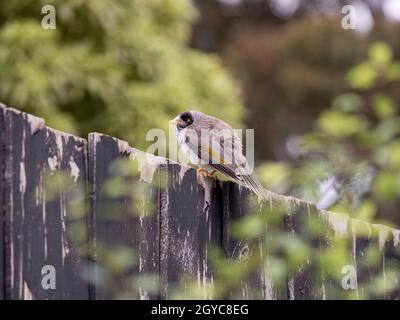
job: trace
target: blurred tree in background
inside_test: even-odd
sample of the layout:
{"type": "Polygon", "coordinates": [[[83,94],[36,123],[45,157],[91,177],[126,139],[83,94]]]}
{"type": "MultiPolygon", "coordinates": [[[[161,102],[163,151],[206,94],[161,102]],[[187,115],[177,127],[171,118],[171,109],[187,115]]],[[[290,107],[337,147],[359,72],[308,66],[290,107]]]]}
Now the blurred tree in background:
{"type": "Polygon", "coordinates": [[[291,161],[285,161],[265,163],[259,170],[266,186],[282,193],[291,192],[302,198],[309,199],[323,209],[347,213],[351,216],[370,222],[377,221],[387,224],[400,224],[398,212],[400,193],[400,114],[397,99],[400,77],[400,61],[393,61],[393,50],[385,42],[377,42],[372,44],[368,51],[368,58],[351,69],[345,76],[349,91],[341,94],[334,98],[330,108],[322,112],[315,122],[313,131],[293,139],[288,145],[295,159],[291,161]],[[321,182],[318,189],[317,181],[321,182]]]}
{"type": "Polygon", "coordinates": [[[84,136],[91,131],[100,131],[127,140],[136,147],[144,147],[146,130],[156,127],[167,129],[169,120],[179,112],[189,109],[198,109],[224,118],[239,127],[244,109],[238,98],[237,88],[229,76],[221,67],[217,57],[191,49],[186,45],[196,13],[194,7],[187,0],[135,0],[113,1],[109,0],[67,1],[12,1],[2,3],[0,15],[0,101],[12,106],[45,118],[49,126],[84,136]],[[57,16],[57,30],[44,30],[41,26],[41,8],[47,4],[55,5],[57,16]]]}
{"type": "Polygon", "coordinates": [[[188,109],[198,109],[220,117],[238,128],[244,120],[247,127],[255,129],[255,150],[258,163],[266,162],[260,169],[265,185],[281,193],[292,193],[316,202],[327,208],[348,197],[337,190],[351,195],[344,208],[334,208],[354,212],[361,208],[366,219],[376,213],[380,217],[398,221],[396,213],[398,205],[386,200],[384,211],[382,196],[393,199],[399,195],[395,167],[390,167],[396,159],[396,111],[396,103],[400,98],[395,63],[400,57],[399,25],[385,18],[383,6],[361,1],[373,17],[373,28],[367,32],[342,29],[340,10],[345,1],[287,1],[286,6],[274,0],[215,0],[193,1],[198,10],[187,0],[112,1],[108,0],[70,1],[38,1],[9,1],[3,4],[0,17],[0,101],[46,118],[47,125],[84,136],[91,131],[99,131],[117,136],[140,148],[146,148],[145,133],[153,127],[167,128],[167,120],[179,112],[188,109]],[[57,12],[57,30],[43,30],[41,26],[41,7],[46,4],[55,5],[57,12]],[[374,189],[373,205],[352,199],[370,194],[369,186],[359,196],[359,189],[345,187],[359,182],[358,176],[374,189]],[[221,65],[220,60],[235,75],[243,88],[243,100],[247,110],[246,115],[239,99],[238,88],[221,65]],[[381,77],[375,59],[382,60],[391,71],[389,78],[381,77]],[[306,150],[299,146],[300,141],[310,143],[306,150]],[[374,41],[381,44],[368,49],[374,41]],[[329,197],[321,194],[333,192],[329,197]]]}
{"type": "MultiPolygon", "coordinates": [[[[400,57],[400,25],[388,20],[384,15],[381,1],[312,1],[308,0],[290,1],[262,0],[201,0],[195,1],[201,13],[201,19],[195,24],[192,40],[192,47],[220,54],[224,63],[236,76],[243,88],[243,99],[248,111],[245,121],[247,127],[255,129],[256,158],[260,161],[286,159],[290,158],[285,145],[286,138],[312,129],[313,122],[320,112],[328,107],[334,98],[348,89],[343,75],[353,66],[367,57],[369,45],[376,40],[385,41],[392,48],[394,57],[400,57]],[[370,13],[365,19],[372,23],[372,28],[367,33],[356,30],[346,30],[341,27],[341,9],[344,4],[364,5],[359,11],[370,13]]],[[[393,94],[395,99],[400,99],[400,90],[393,94]]]]}
{"type": "Polygon", "coordinates": [[[389,1],[339,1],[211,0],[195,1],[202,14],[195,26],[191,46],[220,54],[226,66],[231,69],[243,87],[243,97],[247,110],[246,126],[255,129],[255,152],[258,163],[263,163],[258,170],[265,186],[279,193],[292,194],[316,203],[322,208],[347,212],[364,220],[385,219],[400,225],[399,207],[399,186],[397,149],[399,133],[398,106],[400,95],[398,76],[398,60],[400,56],[400,29],[398,9],[389,6],[389,1]],[[368,28],[362,30],[344,30],[341,25],[341,9],[344,4],[351,4],[356,7],[357,19],[368,28]]]}
{"type": "MultiPolygon", "coordinates": [[[[341,26],[340,7],[348,1],[285,1],[297,5],[291,9],[277,9],[279,0],[193,0],[199,11],[187,0],[45,0],[27,1],[17,0],[2,3],[0,14],[0,101],[4,103],[45,118],[49,126],[83,136],[92,131],[99,131],[125,139],[134,147],[145,148],[146,131],[155,127],[167,129],[169,119],[186,109],[198,109],[224,119],[236,128],[245,120],[247,127],[256,129],[256,157],[260,164],[257,174],[267,188],[282,194],[290,194],[315,203],[320,208],[345,213],[365,221],[400,225],[400,118],[399,107],[400,55],[399,24],[390,23],[383,18],[378,5],[370,6],[375,23],[370,32],[344,30],[341,26]],[[41,28],[42,6],[54,4],[57,14],[57,30],[45,30],[41,28]],[[243,87],[243,100],[247,109],[246,116],[234,81],[221,64],[230,69],[243,87]],[[337,14],[326,14],[327,6],[337,14]]],[[[333,250],[313,251],[314,237],[321,238],[326,229],[319,227],[315,235],[307,228],[303,238],[293,238],[293,234],[282,229],[282,221],[287,208],[267,208],[237,221],[231,231],[238,240],[251,242],[257,249],[261,242],[271,257],[268,267],[269,276],[286,286],[288,264],[299,269],[310,260],[318,260],[324,270],[331,268],[334,275],[347,263],[347,244],[333,250]]],[[[243,278],[250,277],[263,259],[262,254],[236,264],[215,250],[210,254],[219,273],[210,289],[215,297],[224,298],[231,292],[237,292],[243,278]]],[[[100,251],[104,249],[104,276],[119,294],[120,288],[113,283],[113,277],[137,265],[136,256],[130,247],[112,248],[108,251],[97,244],[100,251]]],[[[125,184],[122,175],[105,183],[104,193],[110,193],[111,202],[129,190],[135,198],[143,195],[138,187],[121,188],[125,184]]],[[[108,218],[121,221],[122,208],[104,206],[108,218]]],[[[157,281],[149,274],[147,290],[157,292],[157,281]]],[[[77,225],[74,237],[82,243],[84,226],[77,225]]],[[[193,297],[203,298],[194,282],[193,297]]],[[[177,297],[188,297],[187,293],[178,286],[177,297]]],[[[132,278],[128,286],[143,279],[132,278]]],[[[84,209],[80,208],[77,218],[82,218],[84,209]]]]}

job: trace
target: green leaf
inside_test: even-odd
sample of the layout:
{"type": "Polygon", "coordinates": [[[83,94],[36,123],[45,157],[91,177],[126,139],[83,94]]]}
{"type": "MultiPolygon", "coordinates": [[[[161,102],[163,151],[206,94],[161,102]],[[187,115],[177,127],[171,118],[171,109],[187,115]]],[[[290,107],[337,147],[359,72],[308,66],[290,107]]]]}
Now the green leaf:
{"type": "Polygon", "coordinates": [[[388,81],[391,81],[400,80],[400,62],[395,62],[391,64],[387,70],[386,77],[388,81]]]}
{"type": "Polygon", "coordinates": [[[373,96],[372,103],[373,109],[375,113],[380,119],[384,119],[392,117],[396,112],[396,106],[394,101],[388,96],[384,94],[377,94],[373,96]]]}
{"type": "Polygon", "coordinates": [[[389,162],[392,168],[396,169],[400,169],[400,140],[398,139],[391,144],[390,148],[391,150],[389,162]]]}
{"type": "Polygon", "coordinates": [[[383,143],[389,141],[395,136],[400,133],[400,118],[388,118],[379,123],[377,127],[374,129],[373,134],[376,139],[377,143],[383,143]]]}
{"type": "Polygon", "coordinates": [[[288,163],[282,162],[265,162],[258,170],[260,179],[264,186],[272,190],[273,191],[281,193],[285,193],[290,185],[289,181],[290,175],[290,167],[288,163]]]}
{"type": "Polygon", "coordinates": [[[374,202],[370,200],[367,200],[363,201],[359,208],[356,211],[354,216],[358,219],[369,222],[372,221],[376,213],[376,206],[374,202]]]}
{"type": "Polygon", "coordinates": [[[395,175],[391,172],[387,171],[383,171],[378,175],[373,184],[373,190],[376,195],[383,200],[393,200],[397,198],[400,194],[400,174],[395,175]]]}
{"type": "Polygon", "coordinates": [[[326,133],[334,137],[340,138],[344,138],[355,134],[360,132],[365,129],[365,124],[363,120],[359,117],[355,115],[351,115],[336,111],[329,110],[324,112],[318,121],[320,128],[326,133]]]}
{"type": "Polygon", "coordinates": [[[377,77],[377,72],[371,64],[367,62],[363,62],[348,72],[346,76],[347,83],[353,88],[362,90],[367,89],[373,86],[377,77]]]}
{"type": "Polygon", "coordinates": [[[250,239],[255,238],[261,235],[265,230],[266,224],[264,223],[260,214],[251,214],[242,219],[236,223],[232,227],[232,231],[235,237],[242,239],[250,239]]]}
{"type": "Polygon", "coordinates": [[[352,93],[345,93],[347,94],[342,94],[335,98],[332,104],[332,108],[345,112],[352,112],[359,111],[362,107],[363,101],[359,94],[352,93]]]}
{"type": "Polygon", "coordinates": [[[384,42],[375,42],[370,46],[369,53],[369,57],[371,64],[378,68],[386,67],[390,64],[391,60],[392,62],[393,54],[392,50],[389,45],[384,42]]]}

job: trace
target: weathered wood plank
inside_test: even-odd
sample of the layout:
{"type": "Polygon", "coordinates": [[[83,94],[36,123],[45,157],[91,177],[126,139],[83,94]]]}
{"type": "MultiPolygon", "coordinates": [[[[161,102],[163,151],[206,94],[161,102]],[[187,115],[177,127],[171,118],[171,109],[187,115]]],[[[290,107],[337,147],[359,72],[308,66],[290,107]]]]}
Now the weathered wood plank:
{"type": "Polygon", "coordinates": [[[328,238],[330,237],[327,227],[321,220],[318,215],[317,211],[314,206],[304,203],[298,203],[292,210],[285,215],[285,230],[293,240],[304,245],[309,249],[299,261],[298,263],[288,261],[288,294],[287,298],[290,300],[308,300],[313,299],[320,300],[326,298],[326,293],[325,282],[323,272],[320,267],[320,251],[330,247],[328,238]]]}
{"type": "Polygon", "coordinates": [[[390,300],[400,300],[400,230],[390,230],[393,231],[389,235],[388,239],[385,243],[385,252],[384,261],[381,262],[384,267],[385,277],[386,282],[390,284],[389,289],[385,288],[385,299],[390,300]],[[393,288],[391,287],[393,284],[393,288]]]}
{"type": "Polygon", "coordinates": [[[318,210],[312,205],[298,199],[271,194],[271,202],[259,203],[248,190],[233,183],[221,183],[198,176],[194,170],[144,153],[129,147],[126,142],[97,133],[90,134],[88,147],[85,140],[45,127],[43,120],[0,105],[0,298],[25,299],[188,298],[212,298],[212,290],[208,291],[209,286],[223,284],[227,290],[226,298],[251,299],[400,299],[400,231],[356,220],[341,214],[318,210]],[[215,269],[210,259],[212,248],[222,248],[228,261],[224,266],[233,266],[240,275],[230,279],[230,283],[220,282],[222,273],[215,269]],[[42,287],[42,268],[46,265],[54,266],[56,273],[56,289],[49,290],[42,287]],[[354,268],[356,276],[355,288],[345,288],[342,283],[349,269],[354,268]],[[242,224],[248,227],[247,238],[235,237],[232,227],[242,224]],[[88,250],[94,263],[88,264],[88,250]],[[91,200],[88,214],[88,196],[91,200]],[[246,222],[247,217],[255,219],[246,222]]]}
{"type": "Polygon", "coordinates": [[[392,299],[396,300],[400,299],[400,250],[399,237],[400,231],[388,227],[383,225],[369,224],[369,234],[356,234],[357,244],[354,249],[357,254],[357,260],[358,290],[362,290],[361,298],[376,299],[392,299]],[[363,248],[358,245],[361,240],[366,244],[363,248]]]}
{"type": "Polygon", "coordinates": [[[0,300],[4,298],[4,267],[5,263],[4,242],[4,204],[3,206],[4,198],[4,182],[5,160],[4,158],[5,144],[4,118],[6,107],[0,103],[0,300]]]}
{"type": "Polygon", "coordinates": [[[85,140],[44,127],[44,120],[7,108],[4,116],[5,140],[5,179],[4,188],[5,200],[4,207],[5,217],[5,294],[6,299],[88,299],[88,284],[80,277],[81,269],[85,265],[87,239],[86,232],[86,208],[85,185],[86,177],[85,154],[85,140]],[[53,265],[56,274],[55,289],[45,289],[42,285],[42,268],[46,265],[53,265]],[[71,235],[78,235],[73,240],[71,235]]]}
{"type": "Polygon", "coordinates": [[[158,283],[159,259],[159,219],[157,214],[159,193],[159,177],[152,172],[147,171],[140,157],[141,153],[130,148],[127,143],[111,137],[91,132],[89,136],[89,179],[91,203],[91,234],[95,265],[95,289],[91,298],[98,299],[116,299],[120,298],[141,299],[157,298],[159,290],[158,283]]]}
{"type": "Polygon", "coordinates": [[[399,296],[399,231],[383,226],[371,224],[353,219],[343,214],[317,210],[313,205],[294,198],[271,194],[271,204],[267,202],[260,206],[256,201],[246,199],[250,192],[234,184],[225,184],[224,195],[224,217],[223,246],[228,258],[234,262],[242,261],[243,269],[249,264],[256,264],[255,272],[241,279],[239,289],[232,290],[228,297],[244,299],[254,298],[259,299],[291,299],[295,300],[312,299],[392,299],[399,296]],[[257,212],[263,217],[266,229],[264,234],[258,243],[253,236],[248,239],[239,239],[230,234],[236,221],[246,224],[245,220],[248,215],[257,212]],[[287,275],[287,289],[282,291],[282,282],[268,276],[271,265],[280,260],[284,262],[287,275]],[[351,284],[348,277],[354,269],[355,282],[351,284]],[[243,260],[244,252],[248,253],[248,258],[243,260]],[[282,227],[278,224],[282,218],[282,227]],[[280,206],[280,210],[273,209],[280,206]]]}
{"type": "Polygon", "coordinates": [[[198,176],[195,170],[176,164],[168,164],[161,167],[161,176],[163,180],[161,185],[160,206],[161,237],[160,250],[160,271],[163,282],[161,292],[163,298],[194,298],[205,299],[211,297],[209,289],[213,281],[214,273],[209,256],[213,247],[221,248],[222,242],[222,189],[211,179],[198,176]]]}
{"type": "Polygon", "coordinates": [[[297,240],[303,242],[311,248],[306,263],[289,269],[290,275],[288,282],[290,299],[378,299],[397,298],[400,286],[399,259],[398,231],[384,226],[370,224],[365,222],[350,218],[345,214],[323,211],[317,211],[315,207],[302,202],[290,217],[290,221],[287,225],[297,240]]]}
{"type": "Polygon", "coordinates": [[[224,184],[223,229],[223,248],[228,260],[233,262],[242,264],[242,269],[248,268],[253,270],[241,279],[238,287],[230,291],[227,298],[240,299],[264,299],[269,300],[286,298],[286,279],[278,279],[273,277],[271,273],[272,266],[275,262],[273,259],[276,233],[283,231],[283,217],[276,217],[273,212],[273,208],[269,202],[262,203],[246,188],[230,182],[224,184]],[[232,234],[232,228],[236,222],[241,221],[251,214],[260,216],[264,223],[263,230],[259,236],[248,239],[241,239],[232,234]]]}

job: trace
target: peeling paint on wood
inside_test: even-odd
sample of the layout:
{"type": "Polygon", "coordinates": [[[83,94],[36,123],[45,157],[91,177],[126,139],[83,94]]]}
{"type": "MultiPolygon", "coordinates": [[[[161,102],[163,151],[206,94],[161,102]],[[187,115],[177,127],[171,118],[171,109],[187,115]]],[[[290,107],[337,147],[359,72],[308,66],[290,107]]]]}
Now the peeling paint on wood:
{"type": "MultiPolygon", "coordinates": [[[[148,183],[152,183],[155,172],[159,169],[162,164],[167,164],[167,160],[164,158],[158,157],[133,148],[129,148],[129,156],[131,160],[137,160],[138,164],[138,169],[140,176],[140,180],[148,183]]],[[[124,152],[126,152],[127,148],[123,148],[124,152]]]]}
{"type": "MultiPolygon", "coordinates": [[[[91,240],[93,244],[95,265],[96,282],[91,298],[96,299],[113,299],[127,297],[138,299],[157,298],[157,293],[151,292],[142,285],[142,276],[157,274],[159,267],[158,263],[159,250],[157,244],[159,240],[159,226],[157,213],[159,192],[157,186],[158,177],[153,177],[153,171],[151,179],[139,179],[130,170],[128,174],[117,165],[125,166],[131,164],[123,161],[134,163],[140,168],[137,173],[141,178],[145,165],[142,159],[138,160],[137,153],[130,157],[131,151],[126,142],[107,136],[91,132],[89,136],[89,183],[91,202],[91,240]],[[107,275],[103,272],[109,265],[109,259],[122,248],[126,248],[128,255],[134,256],[136,261],[122,270],[117,270],[106,279],[107,275]],[[107,189],[107,184],[114,179],[118,179],[118,187],[124,192],[113,195],[113,191],[107,189]],[[151,186],[150,182],[154,182],[155,186],[151,186]]],[[[158,287],[158,279],[150,279],[151,285],[158,287]]]]}
{"type": "MultiPolygon", "coordinates": [[[[210,264],[209,255],[212,246],[221,247],[222,241],[221,233],[222,223],[222,213],[221,190],[212,179],[207,178],[203,185],[197,184],[197,174],[195,170],[189,170],[182,175],[181,165],[176,164],[168,164],[161,167],[163,181],[161,190],[160,217],[161,228],[160,259],[160,273],[163,281],[161,291],[162,297],[167,299],[173,297],[179,283],[181,279],[184,291],[189,289],[189,284],[197,283],[199,298],[209,298],[207,288],[213,281],[214,272],[210,264]]],[[[186,292],[179,292],[182,298],[186,292]]]]}
{"type": "MultiPolygon", "coordinates": [[[[245,188],[230,182],[224,184],[223,202],[223,249],[228,259],[245,264],[247,259],[254,254],[260,254],[260,263],[250,275],[245,279],[241,280],[241,291],[231,291],[227,298],[236,299],[266,299],[270,300],[277,299],[286,299],[287,293],[287,288],[281,286],[282,284],[275,283],[270,276],[270,253],[267,247],[273,240],[270,236],[268,224],[265,228],[266,243],[256,239],[248,242],[234,238],[231,232],[231,228],[234,223],[248,214],[261,212],[263,210],[270,210],[271,204],[265,206],[261,203],[245,188]]],[[[283,221],[280,227],[283,232],[283,221]]]]}
{"type": "MultiPolygon", "coordinates": [[[[295,299],[357,299],[374,298],[399,299],[400,283],[395,283],[395,289],[382,295],[370,290],[378,285],[376,281],[380,276],[383,286],[389,287],[389,283],[386,283],[385,274],[390,265],[391,270],[399,270],[399,259],[400,251],[396,246],[395,236],[399,231],[382,225],[376,225],[350,218],[343,214],[324,211],[318,211],[312,205],[310,215],[302,204],[286,223],[286,228],[290,230],[299,241],[307,241],[316,250],[320,252],[320,257],[330,250],[345,250],[346,256],[339,255],[338,259],[345,259],[333,270],[318,269],[318,260],[309,260],[305,267],[289,270],[293,280],[288,284],[292,284],[295,299]],[[356,270],[355,288],[348,290],[342,287],[341,280],[345,275],[342,268],[346,266],[352,267],[356,270]],[[312,226],[316,221],[322,224],[322,232],[313,236],[312,226]],[[368,256],[372,254],[380,260],[375,263],[367,262],[368,256]]],[[[314,254],[314,259],[319,257],[314,254]]]]}
{"type": "Polygon", "coordinates": [[[144,299],[184,297],[194,285],[199,298],[210,298],[207,288],[218,276],[210,261],[210,252],[213,247],[221,248],[229,262],[247,265],[255,256],[259,258],[254,270],[239,281],[239,288],[230,290],[226,298],[249,299],[330,299],[344,295],[340,282],[326,269],[318,267],[319,260],[327,250],[337,250],[341,244],[345,249],[343,263],[353,266],[357,272],[356,289],[345,296],[357,299],[366,297],[392,299],[400,299],[400,281],[398,273],[394,278],[390,270],[400,270],[400,230],[356,220],[340,213],[318,210],[312,204],[302,200],[269,192],[269,201],[261,202],[250,196],[247,189],[230,182],[222,183],[197,175],[195,170],[143,152],[129,146],[127,142],[97,133],[90,133],[88,141],[45,126],[44,120],[0,105],[0,299],[89,299],[126,298],[144,299]],[[273,278],[274,260],[272,249],[276,241],[275,236],[282,234],[297,243],[305,242],[314,249],[315,254],[308,253],[300,265],[291,265],[290,258],[285,263],[286,278],[280,284],[273,278]],[[259,214],[267,212],[266,224],[262,230],[263,240],[239,240],[232,235],[231,225],[248,214],[259,214]],[[56,290],[44,290],[41,286],[41,268],[46,264],[52,264],[57,270],[56,290]],[[370,287],[377,278],[383,285],[383,294],[371,293],[370,287]],[[365,258],[372,250],[378,259],[376,265],[365,265],[365,258]],[[282,207],[286,213],[275,222],[271,219],[275,210],[282,207]],[[317,235],[313,229],[316,223],[322,226],[322,233],[317,235]],[[74,234],[79,236],[78,242],[72,238],[74,234]],[[77,203],[82,208],[74,212],[77,203]]]}
{"type": "Polygon", "coordinates": [[[4,175],[5,171],[5,159],[4,154],[6,145],[5,144],[5,126],[4,119],[6,108],[3,104],[0,103],[0,299],[4,299],[5,292],[4,291],[5,287],[4,284],[5,274],[4,272],[5,258],[4,246],[5,248],[4,222],[4,218],[5,208],[4,204],[5,192],[5,185],[4,187],[5,177],[4,175]]]}
{"type": "MultiPolygon", "coordinates": [[[[80,267],[86,263],[79,253],[84,249],[75,246],[69,236],[71,223],[77,223],[71,219],[72,212],[68,205],[71,200],[67,191],[66,181],[60,179],[57,184],[57,177],[53,176],[57,189],[52,191],[52,199],[45,199],[46,182],[44,178],[46,172],[56,169],[49,167],[48,159],[57,155],[58,162],[57,167],[60,171],[69,171],[69,162],[71,158],[82,173],[86,171],[84,149],[79,152],[75,147],[86,143],[83,139],[65,134],[60,142],[56,141],[60,133],[44,126],[44,121],[7,107],[3,112],[4,133],[3,142],[6,146],[4,154],[5,172],[4,181],[6,200],[4,209],[5,215],[5,279],[6,299],[23,299],[31,296],[37,299],[88,299],[88,284],[80,278],[80,267]],[[41,270],[43,266],[48,264],[52,265],[57,269],[55,290],[44,290],[41,285],[41,270]]],[[[79,182],[85,185],[85,179],[80,178],[79,182]]],[[[86,222],[84,218],[82,222],[86,227],[86,222]]],[[[78,182],[77,178],[72,183],[78,182]]]]}

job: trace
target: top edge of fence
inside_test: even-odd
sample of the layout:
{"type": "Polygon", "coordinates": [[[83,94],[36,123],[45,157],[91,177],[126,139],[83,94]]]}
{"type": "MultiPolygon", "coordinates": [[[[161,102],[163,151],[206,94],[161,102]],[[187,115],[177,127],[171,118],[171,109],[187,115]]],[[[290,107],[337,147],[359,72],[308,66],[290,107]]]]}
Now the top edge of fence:
{"type": "Polygon", "coordinates": [[[95,148],[102,138],[113,139],[118,148],[118,152],[121,156],[125,156],[127,159],[134,160],[138,161],[141,180],[146,182],[151,183],[155,172],[161,165],[174,164],[181,166],[185,172],[192,168],[184,164],[175,162],[167,158],[163,157],[157,156],[134,147],[131,147],[127,141],[105,134],[96,132],[92,132],[88,134],[89,143],[95,148]]]}
{"type": "MultiPolygon", "coordinates": [[[[14,108],[6,105],[0,102],[0,109],[7,110],[26,117],[31,124],[31,130],[32,134],[39,130],[46,128],[57,134],[77,139],[82,141],[97,144],[102,137],[113,139],[116,143],[120,154],[132,160],[137,160],[142,171],[143,176],[141,176],[143,181],[151,182],[151,177],[160,165],[169,164],[181,165],[183,177],[192,167],[185,164],[176,162],[170,159],[164,157],[160,157],[130,146],[128,142],[123,140],[103,133],[95,132],[90,132],[87,139],[52,128],[45,126],[45,120],[14,108]]],[[[317,208],[315,204],[309,201],[292,196],[282,195],[266,189],[267,197],[265,201],[259,200],[260,203],[269,203],[271,207],[275,200],[289,207],[288,213],[289,215],[296,211],[295,209],[301,206],[305,206],[309,212],[312,209],[318,213],[318,215],[326,219],[333,230],[337,231],[340,225],[346,224],[349,229],[358,223],[366,224],[371,228],[378,230],[380,232],[392,233],[395,246],[400,245],[399,236],[400,238],[400,230],[395,228],[380,224],[375,224],[365,221],[353,218],[347,213],[329,211],[317,208]]],[[[346,234],[350,231],[347,229],[346,234]]]]}
{"type": "Polygon", "coordinates": [[[26,119],[29,123],[31,128],[31,134],[36,134],[39,130],[46,129],[52,132],[56,135],[58,136],[62,136],[70,138],[71,137],[75,139],[75,140],[79,140],[85,143],[86,143],[86,139],[76,135],[47,126],[44,118],[35,116],[31,114],[25,112],[0,102],[0,107],[3,111],[4,112],[8,111],[26,118],[26,119]]]}

